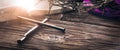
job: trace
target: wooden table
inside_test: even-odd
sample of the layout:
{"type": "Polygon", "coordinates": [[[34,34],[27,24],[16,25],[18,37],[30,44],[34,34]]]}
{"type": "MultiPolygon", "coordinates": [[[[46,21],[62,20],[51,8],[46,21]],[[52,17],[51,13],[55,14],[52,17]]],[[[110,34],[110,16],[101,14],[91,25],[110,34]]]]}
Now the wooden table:
{"type": "MultiPolygon", "coordinates": [[[[120,24],[113,25],[112,22],[106,25],[105,22],[100,22],[100,20],[96,21],[96,23],[99,21],[99,23],[103,23],[101,25],[97,24],[94,24],[95,22],[91,23],[93,22],[90,22],[95,20],[88,21],[91,19],[99,19],[97,18],[89,18],[88,20],[88,18],[83,22],[72,22],[56,20],[51,20],[47,22],[53,24],[66,28],[66,29],[65,33],[62,33],[61,31],[47,27],[43,26],[39,28],[33,33],[32,37],[27,40],[24,44],[25,45],[19,46],[18,46],[16,41],[21,38],[24,33],[28,31],[28,30],[34,26],[34,23],[33,23],[19,19],[7,22],[1,23],[0,24],[0,49],[7,50],[12,49],[29,50],[41,50],[39,49],[44,50],[64,50],[62,49],[67,50],[119,50],[120,44],[120,39],[119,39],[120,37],[119,32],[120,26],[117,26],[120,24]]],[[[106,23],[108,23],[107,21],[106,23]]]]}

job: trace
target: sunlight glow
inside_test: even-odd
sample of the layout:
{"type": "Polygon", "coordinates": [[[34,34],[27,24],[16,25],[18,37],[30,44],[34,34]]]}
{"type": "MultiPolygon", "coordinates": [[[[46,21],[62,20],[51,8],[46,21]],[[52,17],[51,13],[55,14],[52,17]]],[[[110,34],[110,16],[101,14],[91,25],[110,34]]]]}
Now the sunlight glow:
{"type": "Polygon", "coordinates": [[[35,0],[14,0],[14,5],[17,6],[24,8],[28,11],[31,11],[37,8],[35,6],[36,2],[35,0]]]}

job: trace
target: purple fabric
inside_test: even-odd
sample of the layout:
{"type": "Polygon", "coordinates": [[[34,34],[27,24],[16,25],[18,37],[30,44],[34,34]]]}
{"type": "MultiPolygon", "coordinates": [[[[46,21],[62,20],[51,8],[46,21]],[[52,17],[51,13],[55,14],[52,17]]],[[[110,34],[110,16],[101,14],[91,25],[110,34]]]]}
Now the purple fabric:
{"type": "Polygon", "coordinates": [[[82,2],[92,2],[89,0],[85,0],[82,2]]]}
{"type": "Polygon", "coordinates": [[[107,3],[109,4],[105,6],[107,7],[102,7],[101,5],[101,7],[90,10],[89,12],[94,14],[95,15],[102,16],[110,18],[116,18],[116,20],[119,16],[120,18],[120,9],[116,9],[116,8],[120,8],[119,5],[120,7],[120,0],[115,0],[113,1],[109,3],[107,3]],[[103,11],[104,9],[104,13],[103,11]],[[115,1],[115,2],[114,3],[114,1],[115,1]],[[116,5],[116,3],[117,3],[117,4],[116,5]]]}
{"type": "Polygon", "coordinates": [[[115,0],[116,3],[120,5],[120,0],[115,0]]]}
{"type": "Polygon", "coordinates": [[[86,1],[91,1],[89,0],[83,0],[86,1]]]}
{"type": "Polygon", "coordinates": [[[91,2],[91,0],[84,0],[83,3],[87,3],[82,6],[94,6],[91,2]]]}

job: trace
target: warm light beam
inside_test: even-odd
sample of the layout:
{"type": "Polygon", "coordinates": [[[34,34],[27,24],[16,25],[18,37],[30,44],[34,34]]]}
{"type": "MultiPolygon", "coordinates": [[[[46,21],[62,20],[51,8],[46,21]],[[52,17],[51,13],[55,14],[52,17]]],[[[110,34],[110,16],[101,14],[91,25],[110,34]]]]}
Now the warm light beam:
{"type": "Polygon", "coordinates": [[[35,0],[14,0],[14,5],[17,6],[24,8],[28,11],[31,11],[37,8],[35,6],[36,2],[35,0]]]}

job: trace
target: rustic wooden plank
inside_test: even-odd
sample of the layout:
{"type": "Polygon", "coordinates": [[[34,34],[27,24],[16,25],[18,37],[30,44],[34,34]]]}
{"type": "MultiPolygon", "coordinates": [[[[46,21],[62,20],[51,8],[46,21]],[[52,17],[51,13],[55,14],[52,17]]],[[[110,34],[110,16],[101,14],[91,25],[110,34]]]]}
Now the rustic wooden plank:
{"type": "MultiPolygon", "coordinates": [[[[119,36],[119,28],[112,28],[112,27],[111,28],[110,27],[105,27],[106,26],[90,25],[90,24],[84,24],[83,22],[82,24],[77,24],[77,25],[83,25],[80,28],[83,28],[82,32],[86,34],[86,36],[88,39],[90,38],[90,39],[94,39],[95,38],[95,39],[102,39],[102,41],[99,41],[104,43],[104,42],[106,43],[107,41],[109,45],[111,43],[111,44],[113,43],[113,44],[115,43],[115,44],[119,44],[120,40],[118,40],[118,38],[120,38],[120,36],[119,36]],[[116,39],[117,39],[117,42],[116,39]],[[87,36],[88,35],[88,36],[87,36]],[[91,37],[91,38],[90,37],[91,37]]],[[[66,25],[66,23],[63,22],[62,23],[64,23],[66,25]]],[[[73,23],[73,25],[76,25],[73,23]]],[[[67,25],[67,27],[70,27],[67,25]]],[[[59,25],[59,23],[57,23],[59,25]]],[[[63,26],[62,24],[61,26],[63,26]]],[[[79,28],[79,27],[78,27],[79,28]]],[[[72,28],[71,28],[72,29],[72,28]]],[[[98,41],[98,40],[97,40],[98,41]]]]}
{"type": "MultiPolygon", "coordinates": [[[[15,32],[10,30],[6,31],[4,31],[0,30],[0,37],[1,41],[0,42],[7,42],[11,43],[16,42],[17,38],[18,40],[22,34],[21,32],[15,31],[15,32]]],[[[7,30],[6,28],[5,30],[7,30]]]]}
{"type": "Polygon", "coordinates": [[[108,19],[101,18],[93,15],[89,15],[89,17],[83,22],[94,24],[107,26],[112,27],[120,27],[119,21],[112,20],[108,19]]]}
{"type": "MultiPolygon", "coordinates": [[[[38,29],[32,37],[25,42],[24,47],[20,47],[24,49],[27,48],[31,48],[29,49],[35,48],[44,50],[57,49],[62,50],[60,49],[73,50],[81,50],[79,49],[84,50],[90,49],[94,50],[98,49],[99,50],[103,50],[116,49],[116,46],[120,46],[118,45],[117,45],[120,41],[119,39],[120,37],[118,32],[120,32],[119,29],[119,28],[108,27],[104,26],[94,25],[83,23],[70,22],[55,20],[50,20],[48,23],[54,24],[59,26],[67,28],[66,29],[66,30],[65,34],[59,31],[60,30],[55,30],[55,29],[43,26],[43,27],[38,29]]],[[[22,31],[22,30],[29,30],[29,28],[33,26],[30,25],[30,26],[26,24],[23,24],[23,26],[18,27],[13,27],[15,28],[20,28],[22,27],[23,29],[22,28],[21,31],[18,31],[17,29],[11,30],[12,27],[10,26],[7,27],[7,31],[6,29],[5,31],[6,28],[2,27],[2,29],[0,29],[1,34],[0,36],[2,40],[2,38],[5,40],[0,41],[1,43],[5,42],[5,43],[9,43],[4,46],[4,44],[1,45],[1,46],[13,48],[17,48],[16,44],[16,40],[22,37],[21,35],[22,35],[27,31],[22,31]],[[6,45],[11,44],[12,42],[13,46],[8,46],[6,45]],[[6,42],[6,39],[7,40],[11,41],[10,42],[6,42]],[[23,27],[25,25],[29,27],[23,27]],[[11,37],[11,39],[9,38],[7,37],[11,37]],[[5,38],[2,37],[5,36],[5,38]],[[22,34],[17,34],[20,33],[22,34]],[[7,34],[4,34],[5,33],[7,34]]],[[[19,24],[15,25],[13,26],[19,26],[19,24]]]]}
{"type": "MultiPolygon", "coordinates": [[[[12,42],[16,44],[16,41],[17,39],[14,39],[14,38],[17,38],[17,36],[18,34],[17,33],[20,33],[20,32],[17,32],[17,30],[15,29],[14,30],[11,30],[11,28],[18,28],[19,29],[20,27],[11,27],[11,26],[7,26],[7,29],[6,28],[3,28],[6,27],[6,26],[5,26],[2,28],[3,30],[1,30],[1,33],[3,33],[3,34],[1,34],[0,38],[1,37],[1,39],[4,39],[1,42],[6,42],[7,40],[9,41],[8,43],[12,42]],[[5,36],[5,38],[2,37],[5,36]],[[11,38],[9,39],[10,36],[11,38]],[[4,33],[6,33],[5,35],[4,33]],[[10,33],[12,33],[10,34],[10,33]],[[14,37],[12,38],[12,37],[14,37]],[[10,30],[9,29],[10,29],[10,30]],[[16,31],[15,30],[16,30],[16,31]],[[14,31],[15,31],[15,32],[14,31]],[[11,36],[10,35],[11,35],[11,36]]],[[[15,25],[12,26],[20,26],[15,24],[15,25]]],[[[21,31],[26,29],[21,29],[21,31]]],[[[19,37],[18,39],[21,38],[22,36],[19,37]]],[[[23,35],[25,32],[22,33],[22,35],[23,35]]],[[[22,25],[24,25],[23,23],[22,25]]],[[[25,26],[24,28],[26,28],[25,26]]],[[[8,24],[8,23],[7,23],[8,24]]],[[[27,28],[28,29],[28,28],[27,28]]],[[[12,47],[11,48],[12,48],[12,47]]]]}
{"type": "MultiPolygon", "coordinates": [[[[94,39],[95,38],[95,39],[102,39],[102,41],[99,41],[102,42],[103,41],[104,42],[106,41],[107,42],[108,41],[109,44],[111,43],[111,44],[113,43],[113,44],[115,43],[115,44],[118,44],[120,41],[118,40],[118,38],[120,38],[119,33],[120,31],[119,31],[119,28],[109,28],[109,27],[105,27],[105,26],[97,26],[97,25],[84,24],[84,23],[78,25],[83,25],[80,28],[82,28],[82,30],[81,33],[85,33],[86,34],[86,36],[84,35],[85,36],[85,39],[94,39]],[[117,41],[116,41],[117,38],[117,41]]],[[[71,27],[71,29],[73,28],[71,27]]],[[[66,26],[69,27],[69,26],[66,26]]],[[[63,22],[64,23],[64,22],[63,22]]],[[[58,23],[57,24],[58,24],[58,23]]],[[[65,24],[66,25],[66,24],[65,24]]],[[[62,25],[61,25],[62,26],[62,25]]],[[[79,28],[79,27],[78,28],[79,28]]]]}
{"type": "Polygon", "coordinates": [[[64,14],[64,17],[61,19],[65,21],[77,22],[81,22],[89,24],[101,25],[111,27],[120,27],[119,24],[120,26],[119,21],[117,21],[106,19],[92,15],[89,14],[84,12],[81,12],[81,14],[83,14],[78,16],[74,14],[77,12],[73,12],[73,14],[69,13],[68,14],[64,14]]]}
{"type": "Polygon", "coordinates": [[[0,28],[3,29],[8,29],[15,30],[18,31],[16,30],[20,31],[24,31],[22,32],[27,31],[32,28],[35,24],[30,22],[28,22],[24,20],[16,19],[18,20],[14,20],[6,22],[0,23],[0,28]]]}
{"type": "MultiPolygon", "coordinates": [[[[50,28],[50,30],[51,30],[51,29],[50,28]]],[[[47,29],[47,31],[48,31],[48,30],[47,29]]],[[[49,32],[50,32],[50,31],[49,30],[49,32]]],[[[59,31],[58,30],[58,32],[59,32],[59,31]]],[[[43,33],[44,33],[44,32],[43,31],[43,33]]],[[[49,34],[49,33],[48,32],[48,34],[49,34]]],[[[33,41],[33,40],[32,39],[32,41],[33,41]]]]}
{"type": "MultiPolygon", "coordinates": [[[[67,40],[67,41],[63,42],[64,44],[70,45],[71,44],[71,45],[76,45],[77,44],[77,46],[80,46],[83,45],[84,46],[84,44],[89,45],[90,44],[94,45],[95,46],[98,45],[98,48],[101,48],[103,45],[106,45],[106,49],[107,47],[109,48],[108,46],[110,45],[110,46],[116,46],[116,44],[118,44],[117,42],[120,42],[118,41],[116,42],[116,44],[114,44],[115,42],[112,44],[112,42],[109,42],[109,41],[114,41],[115,39],[119,38],[119,36],[115,38],[114,36],[113,39],[111,39],[113,37],[106,35],[103,34],[102,36],[101,34],[97,34],[95,33],[93,34],[93,33],[90,34],[90,32],[86,32],[84,31],[85,34],[82,35],[79,35],[79,37],[76,36],[76,35],[73,35],[72,33],[78,34],[76,32],[73,31],[73,32],[71,32],[72,35],[73,35],[73,37],[72,36],[70,40],[67,40]],[[80,41],[87,41],[86,38],[84,39],[84,37],[82,37],[81,39],[80,38],[81,36],[86,36],[87,37],[87,35],[86,34],[89,34],[88,36],[91,36],[91,35],[94,36],[93,40],[88,40],[88,42],[85,43],[85,42],[80,42],[80,41]],[[105,38],[105,41],[103,37],[107,37],[107,38],[105,38]],[[95,38],[98,39],[98,40],[94,40],[95,38]],[[101,47],[99,47],[99,45],[101,45],[101,47]],[[90,42],[89,41],[92,41],[92,43],[90,42]],[[99,39],[102,39],[102,40],[99,40],[99,39]],[[98,38],[97,36],[99,36],[98,38]],[[76,42],[76,44],[74,42],[76,42]],[[106,44],[104,44],[105,42],[106,44]],[[96,43],[93,43],[96,42],[96,43]],[[94,34],[96,34],[94,35],[94,34]],[[79,38],[77,39],[77,38],[79,38]],[[80,39],[78,40],[78,39],[80,39]],[[72,42],[72,41],[74,41],[72,42]],[[99,41],[101,41],[99,42],[99,41]],[[72,39],[72,40],[71,40],[72,39]],[[89,42],[89,43],[88,42],[89,42]],[[102,44],[103,43],[103,44],[102,44]],[[111,44],[110,44],[111,43],[111,44]]],[[[52,34],[49,31],[45,31],[45,33],[47,33],[48,35],[46,35],[47,36],[49,37],[50,35],[49,34],[52,34]],[[48,33],[47,32],[48,32],[48,33]]],[[[68,33],[69,32],[69,30],[71,30],[72,29],[72,27],[69,27],[69,25],[68,24],[66,28],[68,27],[71,28],[71,29],[68,30],[68,31],[66,31],[67,33],[66,34],[70,34],[70,33],[68,33]]],[[[99,28],[99,27],[104,27],[104,26],[94,26],[92,25],[91,27],[96,28],[98,27],[99,28]]],[[[62,23],[66,24],[63,21],[62,23]]],[[[57,25],[60,25],[58,22],[57,25]]],[[[62,26],[64,27],[65,25],[61,25],[62,26]]],[[[55,34],[52,31],[53,35],[55,34]]],[[[45,35],[44,36],[42,35],[41,36],[45,37],[45,35]]],[[[40,38],[41,39],[40,37],[37,37],[37,38],[40,38]]],[[[87,24],[85,26],[88,26],[87,24]]],[[[81,27],[78,27],[78,28],[81,28],[81,27]]],[[[118,28],[114,30],[117,30],[118,28]]],[[[109,29],[109,27],[107,27],[109,29]]],[[[48,38],[47,40],[49,40],[48,38]]],[[[51,30],[51,29],[48,29],[51,30]]],[[[104,30],[101,30],[104,31],[104,30]]],[[[49,43],[49,42],[46,42],[49,43]]],[[[62,44],[59,44],[62,45],[62,44]]],[[[43,33],[43,34],[45,34],[43,33]]],[[[70,48],[68,47],[68,48],[70,48]]],[[[75,48],[73,47],[73,48],[75,48]]],[[[74,26],[75,27],[75,26],[74,26]]],[[[76,26],[77,27],[77,26],[76,26]]],[[[90,27],[90,26],[89,26],[90,27]]],[[[43,31],[44,32],[44,31],[43,31]]],[[[80,33],[80,32],[79,33],[80,33]]],[[[41,33],[42,34],[42,33],[41,33]]],[[[59,35],[60,36],[60,35],[59,35]]],[[[36,36],[35,37],[36,37],[36,36]]],[[[70,37],[69,38],[70,38],[70,37]]],[[[54,38],[53,38],[54,39],[54,38]]],[[[45,40],[45,39],[44,39],[45,40]]],[[[52,39],[51,39],[52,40],[52,39]]],[[[37,43],[36,43],[37,44],[37,43]]],[[[60,47],[61,47],[61,46],[60,47]]],[[[67,47],[67,46],[66,47],[67,47]]],[[[103,49],[104,49],[104,48],[103,49]]]]}
{"type": "Polygon", "coordinates": [[[81,12],[79,15],[78,12],[73,12],[69,13],[63,14],[64,15],[62,19],[62,20],[66,21],[77,22],[82,22],[88,17],[88,13],[85,12],[81,12]]]}
{"type": "MultiPolygon", "coordinates": [[[[86,33],[87,31],[93,31],[93,32],[101,32],[106,34],[110,34],[111,36],[113,35],[113,36],[116,35],[116,36],[119,36],[118,34],[119,34],[119,30],[120,28],[118,27],[118,28],[115,27],[115,28],[112,28],[112,27],[100,26],[100,25],[91,25],[91,24],[87,24],[87,23],[66,22],[66,21],[64,22],[64,21],[62,21],[54,25],[58,25],[66,28],[66,26],[65,25],[69,25],[67,26],[67,29],[76,29],[76,30],[82,30],[83,31],[84,30],[86,33]],[[81,28],[78,28],[74,26],[77,26],[81,28]],[[109,31],[111,31],[109,32],[109,31]],[[62,24],[63,23],[63,24],[62,24]],[[111,32],[111,33],[110,33],[111,32]],[[113,33],[112,33],[113,32],[113,33]]],[[[54,23],[58,22],[58,21],[54,21],[54,20],[53,21],[51,20],[51,22],[49,22],[53,24],[54,23]]]]}

